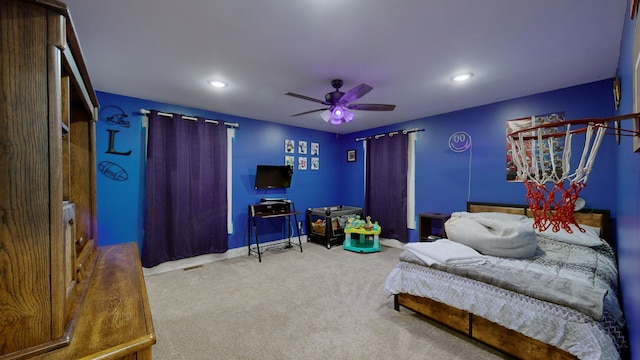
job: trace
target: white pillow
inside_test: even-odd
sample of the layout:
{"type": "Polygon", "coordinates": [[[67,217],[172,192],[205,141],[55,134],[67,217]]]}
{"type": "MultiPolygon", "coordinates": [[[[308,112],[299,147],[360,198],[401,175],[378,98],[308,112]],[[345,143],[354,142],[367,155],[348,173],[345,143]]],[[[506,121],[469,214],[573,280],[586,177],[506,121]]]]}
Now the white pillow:
{"type": "Polygon", "coordinates": [[[536,234],[543,235],[554,240],[572,244],[590,247],[602,245],[602,240],[599,235],[600,233],[600,229],[596,227],[580,224],[580,227],[586,231],[583,234],[577,226],[573,224],[568,224],[573,233],[569,233],[565,229],[561,228],[558,232],[554,232],[551,227],[542,232],[536,229],[536,234]]]}

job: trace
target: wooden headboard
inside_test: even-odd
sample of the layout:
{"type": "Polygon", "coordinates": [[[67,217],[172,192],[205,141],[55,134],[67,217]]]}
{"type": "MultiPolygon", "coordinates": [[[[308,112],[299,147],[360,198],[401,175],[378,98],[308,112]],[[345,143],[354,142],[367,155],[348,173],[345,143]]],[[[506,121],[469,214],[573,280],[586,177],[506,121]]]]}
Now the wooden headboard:
{"type": "MultiPolygon", "coordinates": [[[[610,225],[611,221],[610,216],[610,210],[605,210],[583,209],[573,213],[578,224],[582,224],[600,228],[600,236],[610,244],[613,245],[612,242],[610,225]]],[[[480,202],[467,202],[467,212],[499,212],[504,213],[525,215],[529,217],[533,217],[530,209],[525,205],[504,204],[480,202]]]]}

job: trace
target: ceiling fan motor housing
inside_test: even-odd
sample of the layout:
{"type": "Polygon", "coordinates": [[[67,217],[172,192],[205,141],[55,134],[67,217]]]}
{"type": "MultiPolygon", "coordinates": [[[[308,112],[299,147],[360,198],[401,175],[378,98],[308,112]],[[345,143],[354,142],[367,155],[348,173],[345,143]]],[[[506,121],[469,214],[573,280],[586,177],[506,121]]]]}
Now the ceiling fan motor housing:
{"type": "Polygon", "coordinates": [[[333,105],[337,104],[344,94],[344,93],[337,90],[333,92],[331,92],[326,94],[325,97],[326,102],[332,105],[333,105]]]}
{"type": "Polygon", "coordinates": [[[325,101],[330,104],[333,105],[337,104],[344,94],[344,92],[339,91],[339,88],[343,86],[343,81],[339,79],[334,79],[331,83],[332,87],[334,87],[335,91],[327,93],[325,96],[325,101]]]}

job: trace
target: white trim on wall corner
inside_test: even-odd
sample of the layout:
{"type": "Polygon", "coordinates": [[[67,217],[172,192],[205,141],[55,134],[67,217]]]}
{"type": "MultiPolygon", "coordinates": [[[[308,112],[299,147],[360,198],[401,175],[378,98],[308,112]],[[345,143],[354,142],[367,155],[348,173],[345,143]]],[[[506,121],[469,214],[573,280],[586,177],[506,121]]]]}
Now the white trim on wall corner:
{"type": "Polygon", "coordinates": [[[415,207],[415,145],[417,137],[417,132],[412,132],[408,134],[408,160],[407,183],[407,228],[413,230],[417,229],[415,207]]]}
{"type": "Polygon", "coordinates": [[[233,164],[233,144],[235,141],[235,128],[228,128],[227,131],[227,233],[232,235],[233,231],[233,203],[232,190],[233,178],[232,174],[233,164]]]}

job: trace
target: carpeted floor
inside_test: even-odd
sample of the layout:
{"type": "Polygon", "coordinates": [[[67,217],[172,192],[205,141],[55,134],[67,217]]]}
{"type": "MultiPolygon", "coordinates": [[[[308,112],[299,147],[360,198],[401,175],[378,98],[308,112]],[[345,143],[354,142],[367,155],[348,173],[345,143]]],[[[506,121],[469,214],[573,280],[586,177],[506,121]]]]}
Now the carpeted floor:
{"type": "Polygon", "coordinates": [[[272,250],[264,254],[260,264],[257,258],[244,256],[201,265],[190,269],[172,271],[145,277],[158,343],[153,347],[154,359],[412,359],[509,359],[507,357],[404,309],[399,312],[393,310],[393,298],[384,293],[383,287],[386,277],[399,258],[400,248],[383,246],[381,252],[362,254],[346,251],[340,246],[329,249],[321,245],[304,242],[302,254],[298,248],[272,250]]]}

